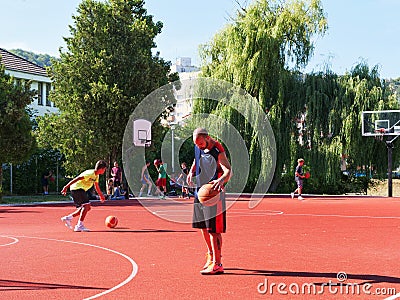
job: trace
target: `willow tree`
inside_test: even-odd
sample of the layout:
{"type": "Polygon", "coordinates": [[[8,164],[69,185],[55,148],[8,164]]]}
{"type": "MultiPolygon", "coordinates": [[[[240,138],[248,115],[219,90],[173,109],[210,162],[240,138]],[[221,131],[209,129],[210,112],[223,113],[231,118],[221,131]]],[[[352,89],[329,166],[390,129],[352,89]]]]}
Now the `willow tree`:
{"type": "Polygon", "coordinates": [[[372,138],[366,138],[361,135],[361,112],[369,110],[386,110],[399,109],[399,104],[395,96],[388,88],[382,79],[380,79],[377,65],[370,70],[366,63],[359,63],[347,74],[339,78],[340,91],[338,95],[343,101],[337,102],[338,107],[334,109],[341,112],[342,126],[342,143],[344,147],[344,151],[351,157],[354,164],[359,166],[366,165],[373,165],[378,166],[378,171],[386,176],[387,168],[387,157],[386,148],[384,144],[372,138]]]}
{"type": "Polygon", "coordinates": [[[60,49],[60,60],[54,61],[49,71],[54,87],[51,98],[60,111],[59,115],[48,116],[39,121],[40,131],[38,135],[42,144],[60,150],[66,157],[65,168],[72,174],[91,165],[100,158],[112,161],[121,158],[123,134],[130,115],[139,102],[153,90],[167,83],[169,79],[170,63],[163,60],[158,53],[153,55],[152,50],[155,46],[154,38],[161,32],[162,22],[153,22],[153,17],[147,14],[143,0],[112,0],[104,1],[84,0],[80,4],[73,19],[74,23],[70,28],[71,37],[65,38],[67,49],[60,49]]]}
{"type": "Polygon", "coordinates": [[[398,103],[395,96],[389,90],[379,76],[377,66],[371,69],[364,63],[359,63],[349,72],[341,77],[328,71],[312,74],[308,74],[298,90],[299,100],[304,106],[303,112],[302,131],[293,130],[291,161],[295,161],[296,157],[304,156],[313,174],[314,190],[308,192],[341,192],[341,181],[340,162],[342,155],[346,156],[351,164],[350,168],[374,165],[379,167],[374,169],[386,174],[387,159],[385,146],[374,139],[362,137],[361,130],[361,111],[373,110],[398,109],[398,103]],[[306,137],[301,140],[300,136],[306,137]]]}
{"type": "MultiPolygon", "coordinates": [[[[299,0],[277,1],[259,0],[248,6],[238,11],[232,22],[215,35],[209,43],[201,47],[200,54],[203,60],[202,74],[208,76],[228,81],[243,88],[258,100],[260,105],[269,112],[270,121],[275,133],[278,151],[277,170],[282,170],[284,162],[283,157],[290,157],[290,134],[292,122],[283,116],[295,115],[300,105],[291,101],[291,91],[289,87],[297,84],[292,80],[293,76],[289,70],[298,69],[306,65],[313,52],[313,38],[317,35],[323,35],[327,28],[327,23],[320,0],[299,0]]],[[[260,170],[256,161],[258,157],[255,144],[257,141],[251,138],[256,135],[250,126],[234,123],[241,118],[231,116],[230,121],[241,133],[245,137],[250,137],[247,142],[247,146],[250,150],[252,177],[260,170]]],[[[218,114],[216,103],[201,101],[195,105],[195,112],[212,112],[218,114]]]]}

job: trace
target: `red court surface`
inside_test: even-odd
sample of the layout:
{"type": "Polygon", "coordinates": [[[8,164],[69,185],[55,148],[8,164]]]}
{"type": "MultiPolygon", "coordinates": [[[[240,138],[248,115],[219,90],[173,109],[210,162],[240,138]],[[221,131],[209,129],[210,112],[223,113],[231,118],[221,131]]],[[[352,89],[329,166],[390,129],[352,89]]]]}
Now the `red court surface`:
{"type": "Polygon", "coordinates": [[[0,299],[235,299],[400,299],[400,249],[399,245],[400,221],[400,198],[344,197],[307,197],[305,201],[299,201],[288,196],[266,196],[255,209],[249,209],[249,199],[243,196],[228,209],[228,231],[223,236],[223,263],[226,274],[213,276],[202,276],[199,272],[205,261],[204,256],[206,249],[199,232],[191,228],[190,224],[165,220],[166,216],[184,219],[191,216],[191,200],[180,204],[173,199],[161,200],[156,199],[146,200],[152,207],[153,214],[143,207],[137,200],[109,201],[105,204],[95,202],[84,223],[92,232],[73,232],[63,225],[59,218],[75,209],[70,203],[60,205],[16,206],[0,206],[0,299]],[[116,215],[120,221],[116,229],[105,228],[104,219],[109,215],[116,215]]]}

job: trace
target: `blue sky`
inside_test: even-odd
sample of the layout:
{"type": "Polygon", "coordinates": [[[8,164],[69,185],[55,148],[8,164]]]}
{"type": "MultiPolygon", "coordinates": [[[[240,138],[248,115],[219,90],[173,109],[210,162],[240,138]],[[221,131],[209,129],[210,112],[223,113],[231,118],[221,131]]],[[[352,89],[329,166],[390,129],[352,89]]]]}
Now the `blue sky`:
{"type": "MultiPolygon", "coordinates": [[[[397,55],[400,51],[400,19],[398,15],[400,8],[400,0],[321,0],[328,19],[329,28],[326,36],[315,39],[315,50],[314,55],[305,71],[320,70],[327,64],[335,73],[340,74],[350,70],[355,64],[363,60],[367,62],[370,67],[378,65],[381,77],[388,78],[400,78],[400,60],[397,55]]],[[[164,25],[163,32],[156,38],[157,49],[165,59],[174,62],[177,57],[192,57],[192,64],[199,65],[198,50],[199,44],[205,43],[228,22],[230,17],[234,15],[237,5],[235,0],[146,0],[146,6],[149,14],[153,15],[156,21],[162,21],[164,25]]],[[[2,9],[0,15],[0,47],[7,49],[19,48],[30,51],[58,56],[58,48],[64,46],[63,37],[69,36],[69,30],[68,25],[72,25],[72,15],[76,13],[76,9],[81,0],[0,0],[2,9]]],[[[241,4],[252,0],[239,0],[241,4]]]]}

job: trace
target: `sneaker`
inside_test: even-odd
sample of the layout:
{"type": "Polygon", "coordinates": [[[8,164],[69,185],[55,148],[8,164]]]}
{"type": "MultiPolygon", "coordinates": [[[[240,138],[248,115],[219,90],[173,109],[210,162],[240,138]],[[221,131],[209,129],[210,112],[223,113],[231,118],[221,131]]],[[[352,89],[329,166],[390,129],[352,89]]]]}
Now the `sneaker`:
{"type": "Polygon", "coordinates": [[[300,197],[299,195],[298,200],[304,200],[304,199],[301,195],[300,197]]]}
{"type": "Polygon", "coordinates": [[[64,222],[65,226],[72,230],[73,229],[71,223],[72,217],[70,216],[65,216],[61,218],[61,221],[64,222]]]}
{"type": "Polygon", "coordinates": [[[206,262],[204,266],[203,265],[203,270],[207,269],[212,263],[213,255],[212,253],[207,252],[205,256],[206,256],[206,262]]]}
{"type": "Polygon", "coordinates": [[[82,224],[83,225],[76,225],[74,229],[75,232],[87,232],[91,231],[87,228],[82,224]]]}
{"type": "Polygon", "coordinates": [[[291,196],[292,200],[294,197],[294,193],[292,191],[291,196]]]}
{"type": "Polygon", "coordinates": [[[213,263],[206,269],[199,272],[203,275],[214,275],[223,274],[224,272],[224,270],[222,264],[217,264],[213,263]]]}

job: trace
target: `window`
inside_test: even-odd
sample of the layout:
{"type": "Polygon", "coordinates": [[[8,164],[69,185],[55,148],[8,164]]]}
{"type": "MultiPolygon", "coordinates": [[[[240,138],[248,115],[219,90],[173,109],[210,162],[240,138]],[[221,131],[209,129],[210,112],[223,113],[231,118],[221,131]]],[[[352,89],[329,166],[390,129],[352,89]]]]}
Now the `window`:
{"type": "Polygon", "coordinates": [[[46,83],[46,106],[51,106],[51,101],[49,100],[49,96],[51,89],[51,85],[50,83],[46,83]]]}
{"type": "Polygon", "coordinates": [[[43,104],[43,96],[42,98],[43,92],[43,87],[41,82],[38,82],[38,105],[42,106],[43,104]]]}

